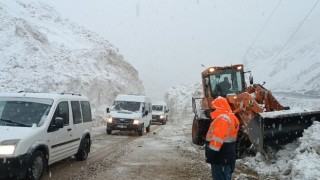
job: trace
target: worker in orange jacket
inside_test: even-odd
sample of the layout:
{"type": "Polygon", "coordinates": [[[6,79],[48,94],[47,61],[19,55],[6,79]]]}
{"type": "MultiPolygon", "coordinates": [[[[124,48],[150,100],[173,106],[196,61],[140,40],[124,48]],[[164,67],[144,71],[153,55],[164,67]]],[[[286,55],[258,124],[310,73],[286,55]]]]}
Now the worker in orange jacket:
{"type": "Polygon", "coordinates": [[[230,180],[233,172],[235,168],[236,154],[236,150],[235,143],[239,128],[239,121],[237,117],[233,114],[228,102],[225,98],[219,96],[219,97],[212,101],[211,105],[214,110],[210,115],[213,121],[210,125],[209,129],[206,136],[206,144],[205,148],[206,162],[211,164],[212,176],[214,180],[230,180]]]}

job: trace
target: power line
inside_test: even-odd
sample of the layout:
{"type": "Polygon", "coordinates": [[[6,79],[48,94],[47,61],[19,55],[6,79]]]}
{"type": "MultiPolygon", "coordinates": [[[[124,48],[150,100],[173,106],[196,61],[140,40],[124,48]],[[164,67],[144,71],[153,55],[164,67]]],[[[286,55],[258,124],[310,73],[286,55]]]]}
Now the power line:
{"type": "Polygon", "coordinates": [[[287,45],[291,39],[292,39],[302,26],[311,13],[314,9],[320,0],[317,0],[317,1],[314,5],[310,10],[303,20],[299,25],[292,35],[290,37],[286,42],[281,48],[277,54],[277,56],[280,54],[287,45]]]}
{"type": "Polygon", "coordinates": [[[249,51],[255,43],[256,41],[260,36],[269,22],[272,17],[278,8],[282,0],[279,0],[279,1],[275,7],[274,8],[272,12],[264,24],[259,32],[250,45],[246,51],[243,57],[243,61],[247,55],[249,52],[249,51]]]}

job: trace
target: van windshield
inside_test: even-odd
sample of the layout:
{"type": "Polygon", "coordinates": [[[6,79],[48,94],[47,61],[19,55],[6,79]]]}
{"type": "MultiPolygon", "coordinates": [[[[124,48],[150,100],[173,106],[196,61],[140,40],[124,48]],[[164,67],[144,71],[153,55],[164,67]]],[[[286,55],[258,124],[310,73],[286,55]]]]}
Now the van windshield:
{"type": "Polygon", "coordinates": [[[162,113],[163,110],[163,106],[161,105],[153,105],[152,108],[153,111],[161,111],[162,113]]]}
{"type": "Polygon", "coordinates": [[[111,110],[113,110],[123,112],[139,112],[140,108],[140,104],[141,104],[140,102],[124,101],[115,101],[113,105],[111,110]]]}
{"type": "Polygon", "coordinates": [[[41,126],[44,122],[50,110],[53,100],[49,99],[24,98],[0,98],[0,126],[11,126],[30,127],[34,124],[37,126],[41,126]]]}

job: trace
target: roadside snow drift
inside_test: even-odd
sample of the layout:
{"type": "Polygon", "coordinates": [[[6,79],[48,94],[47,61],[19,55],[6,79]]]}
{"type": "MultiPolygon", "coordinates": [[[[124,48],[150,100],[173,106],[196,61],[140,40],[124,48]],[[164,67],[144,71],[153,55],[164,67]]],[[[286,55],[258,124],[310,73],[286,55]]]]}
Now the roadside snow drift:
{"type": "Polygon", "coordinates": [[[137,72],[131,65],[126,62],[115,47],[98,35],[72,23],[67,20],[60,17],[55,10],[45,4],[36,1],[28,0],[24,1],[14,0],[5,0],[0,2],[0,56],[1,60],[0,67],[1,76],[0,81],[0,90],[4,92],[15,92],[19,91],[40,92],[65,92],[80,93],[89,97],[95,118],[102,117],[106,107],[110,105],[118,93],[123,93],[144,94],[144,89],[137,72]]]}

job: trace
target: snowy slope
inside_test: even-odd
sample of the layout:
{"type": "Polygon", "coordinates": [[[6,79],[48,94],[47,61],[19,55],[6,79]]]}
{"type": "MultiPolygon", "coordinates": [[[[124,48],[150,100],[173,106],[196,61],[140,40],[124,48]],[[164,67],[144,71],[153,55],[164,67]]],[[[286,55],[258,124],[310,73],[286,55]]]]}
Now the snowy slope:
{"type": "Polygon", "coordinates": [[[63,18],[53,9],[45,4],[34,1],[5,0],[0,2],[0,56],[1,60],[0,67],[1,78],[0,79],[0,91],[15,91],[50,92],[69,92],[80,93],[89,97],[92,104],[94,118],[104,116],[105,107],[111,104],[116,95],[120,93],[125,93],[144,94],[144,88],[136,70],[129,64],[125,61],[116,48],[112,46],[109,42],[98,35],[74,24],[63,18]]]}
{"type": "Polygon", "coordinates": [[[251,70],[255,79],[256,83],[266,82],[266,88],[270,89],[274,92],[293,92],[314,95],[320,95],[320,33],[319,15],[320,17],[319,4],[316,2],[310,2],[309,6],[305,2],[299,1],[282,1],[278,10],[255,43],[253,44],[243,62],[247,70],[251,70]],[[289,12],[284,13],[284,9],[290,10],[290,14],[289,12]],[[280,23],[276,26],[272,24],[276,22],[280,23]],[[312,10],[313,5],[318,5],[313,9],[312,10]],[[281,17],[277,13],[283,13],[281,17]]]}
{"type": "Polygon", "coordinates": [[[314,37],[293,38],[291,42],[280,51],[282,47],[278,46],[272,47],[260,46],[253,49],[244,62],[247,70],[251,70],[255,79],[255,83],[259,83],[266,82],[266,87],[272,91],[285,92],[293,92],[314,95],[320,95],[320,38],[316,36],[314,37]]]}

